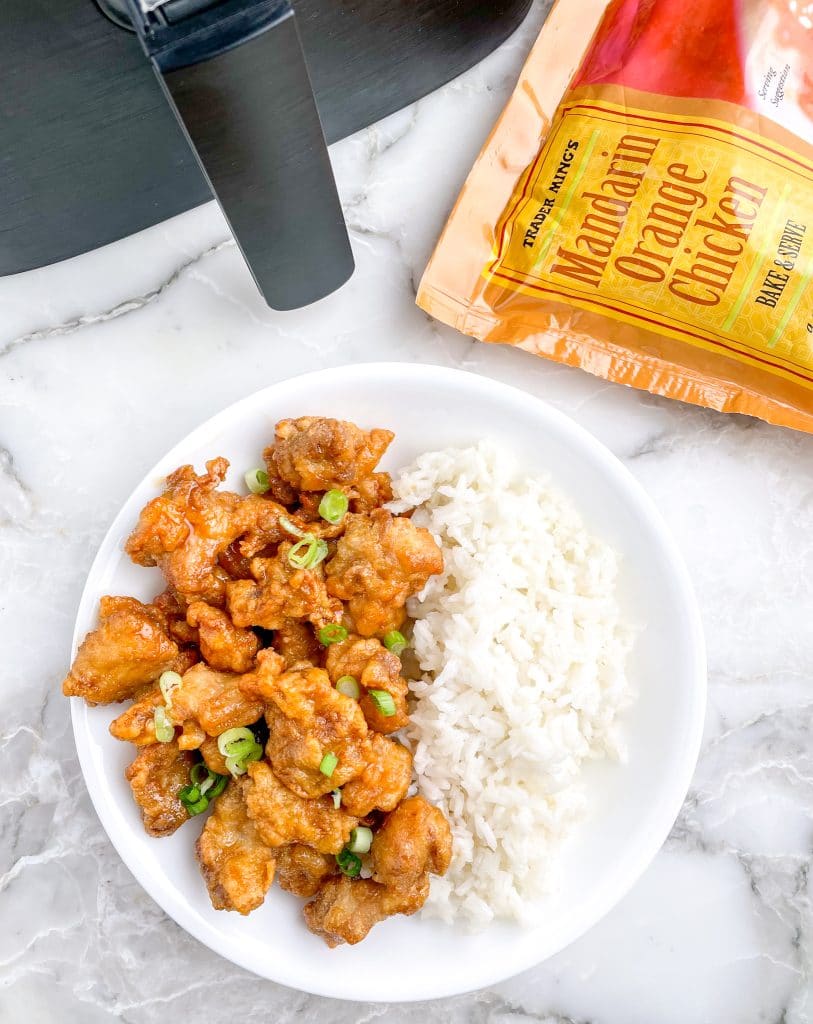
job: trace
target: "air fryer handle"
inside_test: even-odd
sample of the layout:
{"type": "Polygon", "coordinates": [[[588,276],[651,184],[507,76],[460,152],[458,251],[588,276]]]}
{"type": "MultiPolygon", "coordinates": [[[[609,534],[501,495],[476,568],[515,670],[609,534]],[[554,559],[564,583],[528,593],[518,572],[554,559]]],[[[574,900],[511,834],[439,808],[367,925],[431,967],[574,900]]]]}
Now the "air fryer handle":
{"type": "MultiPolygon", "coordinates": [[[[208,0],[208,10],[196,17],[197,29],[177,39],[184,22],[166,24],[163,34],[176,37],[172,44],[148,49],[157,75],[212,187],[261,292],[272,309],[285,310],[301,307],[334,291],[350,277],[355,266],[292,7],[278,0],[226,0],[213,4],[208,0]]],[[[174,4],[189,4],[189,0],[174,0],[174,4]]]]}

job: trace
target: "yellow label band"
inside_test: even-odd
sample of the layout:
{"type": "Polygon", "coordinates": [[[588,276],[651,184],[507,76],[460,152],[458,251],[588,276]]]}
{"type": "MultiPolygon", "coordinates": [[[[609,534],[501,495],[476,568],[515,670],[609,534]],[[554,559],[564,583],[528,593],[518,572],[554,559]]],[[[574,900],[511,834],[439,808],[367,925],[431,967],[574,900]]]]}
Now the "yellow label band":
{"type": "Polygon", "coordinates": [[[628,108],[604,99],[574,93],[563,105],[542,150],[507,207],[498,229],[494,257],[483,274],[508,289],[532,294],[663,334],[813,387],[813,164],[799,155],[740,126],[713,118],[628,108]]]}

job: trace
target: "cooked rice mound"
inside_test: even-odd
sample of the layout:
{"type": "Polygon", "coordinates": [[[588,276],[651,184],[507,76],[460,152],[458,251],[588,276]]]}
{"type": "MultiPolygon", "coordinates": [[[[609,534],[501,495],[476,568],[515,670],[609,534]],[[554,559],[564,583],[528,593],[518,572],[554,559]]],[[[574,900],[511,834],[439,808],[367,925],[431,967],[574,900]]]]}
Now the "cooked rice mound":
{"type": "Polygon", "coordinates": [[[624,669],[632,635],[623,621],[617,593],[618,564],[614,550],[587,531],[575,507],[544,478],[520,475],[510,454],[482,441],[477,447],[424,454],[394,482],[395,510],[415,509],[413,522],[429,529],[444,549],[445,567],[407,607],[415,621],[413,646],[423,677],[411,683],[415,706],[408,730],[420,792],[444,811],[453,826],[454,853],[449,873],[434,880],[425,913],[480,929],[496,918],[528,919],[529,903],[555,888],[562,848],[587,809],[582,767],[586,759],[625,757],[616,719],[633,697],[624,669]]]}

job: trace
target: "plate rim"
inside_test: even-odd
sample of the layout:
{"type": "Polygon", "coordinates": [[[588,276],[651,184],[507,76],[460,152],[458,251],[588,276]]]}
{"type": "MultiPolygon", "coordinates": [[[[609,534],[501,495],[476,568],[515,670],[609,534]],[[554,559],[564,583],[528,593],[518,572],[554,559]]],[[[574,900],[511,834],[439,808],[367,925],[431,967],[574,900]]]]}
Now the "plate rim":
{"type": "Polygon", "coordinates": [[[655,532],[677,586],[691,640],[691,721],[683,759],[668,803],[663,802],[658,828],[651,829],[646,842],[641,844],[620,883],[595,906],[587,921],[577,920],[554,941],[518,961],[511,973],[479,964],[477,983],[470,987],[434,985],[432,992],[400,993],[390,999],[377,994],[339,993],[329,984],[319,985],[319,975],[314,971],[304,983],[279,978],[272,969],[261,971],[237,950],[230,950],[225,937],[221,943],[204,935],[195,915],[182,901],[156,895],[150,883],[151,876],[108,813],[101,790],[91,782],[95,775],[91,744],[80,741],[86,728],[87,705],[78,697],[70,698],[72,731],[83,780],[100,823],[113,848],[143,890],[177,926],[213,952],[255,976],[312,995],[368,1003],[416,1002],[462,995],[502,982],[540,964],[568,947],[596,925],[627,895],[661,850],[684,803],[699,757],[707,707],[707,652],[701,612],[686,562],[669,526],[648,492],[622,461],[592,433],[550,402],[531,392],[480,373],[434,363],[409,363],[382,360],[347,364],[286,376],[229,404],[201,422],[181,438],[136,481],[107,528],[89,568],[76,610],[71,649],[73,659],[81,639],[79,625],[91,596],[90,583],[97,578],[111,534],[117,531],[137,490],[148,480],[157,480],[166,474],[162,467],[223,423],[237,416],[241,407],[253,405],[298,381],[347,378],[386,373],[422,380],[441,378],[508,397],[555,423],[558,429],[588,451],[618,480],[655,532]]]}

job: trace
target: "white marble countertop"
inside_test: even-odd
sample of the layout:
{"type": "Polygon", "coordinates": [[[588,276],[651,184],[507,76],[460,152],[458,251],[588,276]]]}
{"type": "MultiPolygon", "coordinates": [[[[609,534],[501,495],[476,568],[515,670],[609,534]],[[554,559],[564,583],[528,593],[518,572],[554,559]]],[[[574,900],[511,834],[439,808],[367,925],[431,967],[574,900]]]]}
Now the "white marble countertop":
{"type": "Polygon", "coordinates": [[[523,29],[486,62],[438,93],[332,149],[357,261],[356,276],[339,293],[306,310],[281,315],[264,307],[213,205],[74,261],[0,282],[0,737],[0,1023],[5,1024],[156,1024],[170,1020],[350,1023],[363,1021],[582,1024],[795,1024],[813,1019],[811,868],[813,845],[813,540],[813,438],[661,400],[514,351],[472,342],[430,321],[414,304],[415,286],[464,176],[507,96],[543,14],[540,2],[523,29]],[[555,404],[606,442],[646,487],[668,520],[688,561],[702,607],[709,649],[710,693],[703,752],[689,796],[668,843],[633,892],[589,934],[550,961],[490,990],[436,1003],[389,1007],[334,1003],[259,980],[217,958],[168,920],[125,870],[98,823],[79,773],[65,700],[59,692],[78,598],[93,554],[121,501],[154,461],[196,424],[231,401],[270,382],[314,368],[375,359],[453,364],[515,384],[555,404]]]}

